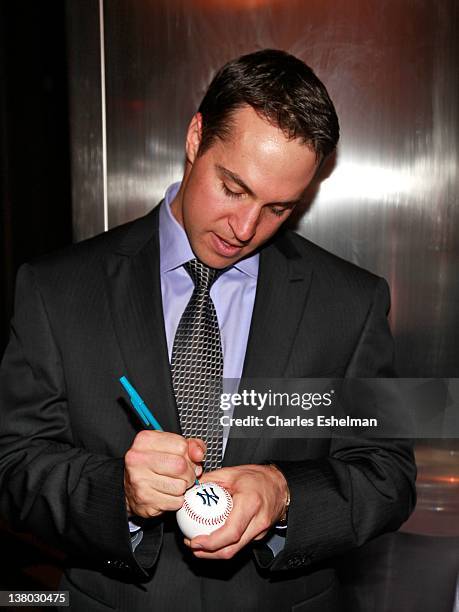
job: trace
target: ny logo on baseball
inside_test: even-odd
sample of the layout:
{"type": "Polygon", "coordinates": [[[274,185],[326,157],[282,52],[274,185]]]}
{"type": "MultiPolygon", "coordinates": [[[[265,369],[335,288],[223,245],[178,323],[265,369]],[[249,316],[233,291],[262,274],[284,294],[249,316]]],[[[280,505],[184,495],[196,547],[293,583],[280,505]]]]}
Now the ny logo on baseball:
{"type": "Polygon", "coordinates": [[[224,525],[233,507],[233,501],[231,496],[228,491],[221,486],[215,483],[203,483],[192,487],[185,494],[185,498],[183,506],[177,512],[177,522],[181,530],[186,537],[190,539],[199,535],[208,535],[220,527],[224,525]]]}
{"type": "Polygon", "coordinates": [[[201,491],[196,491],[196,495],[200,497],[205,505],[211,505],[211,502],[218,504],[219,497],[214,491],[213,487],[209,487],[209,488],[211,492],[210,494],[206,488],[205,488],[201,491]]]}

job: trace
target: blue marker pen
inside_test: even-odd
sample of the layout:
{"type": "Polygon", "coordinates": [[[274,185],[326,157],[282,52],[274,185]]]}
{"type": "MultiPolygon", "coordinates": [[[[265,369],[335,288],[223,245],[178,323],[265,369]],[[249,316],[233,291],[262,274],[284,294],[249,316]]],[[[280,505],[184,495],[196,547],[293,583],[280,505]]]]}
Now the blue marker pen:
{"type": "MultiPolygon", "coordinates": [[[[144,426],[145,429],[151,430],[164,431],[159,423],[150,411],[139,394],[125,376],[121,376],[119,380],[129,396],[132,407],[144,426]]],[[[199,486],[199,481],[196,477],[195,484],[199,486]]]]}
{"type": "Polygon", "coordinates": [[[125,376],[122,376],[119,380],[129,395],[132,405],[144,424],[150,429],[161,431],[163,431],[163,429],[159,423],[152,414],[141,397],[125,376]]]}

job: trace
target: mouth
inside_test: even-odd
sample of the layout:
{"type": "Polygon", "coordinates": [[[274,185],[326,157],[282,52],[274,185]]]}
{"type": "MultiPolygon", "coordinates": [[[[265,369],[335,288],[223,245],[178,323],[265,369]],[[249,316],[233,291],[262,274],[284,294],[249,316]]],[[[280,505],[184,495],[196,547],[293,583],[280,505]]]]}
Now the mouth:
{"type": "Polygon", "coordinates": [[[214,247],[218,254],[224,257],[233,257],[237,255],[242,251],[243,245],[235,245],[225,240],[216,234],[214,232],[212,235],[214,247]]]}

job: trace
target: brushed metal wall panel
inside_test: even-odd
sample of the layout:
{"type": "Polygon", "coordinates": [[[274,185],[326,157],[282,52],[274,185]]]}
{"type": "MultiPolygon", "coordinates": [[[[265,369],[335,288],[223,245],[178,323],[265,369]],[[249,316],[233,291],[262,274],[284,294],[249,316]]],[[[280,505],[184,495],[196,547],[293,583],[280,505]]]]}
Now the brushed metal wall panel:
{"type": "Polygon", "coordinates": [[[73,235],[76,241],[104,232],[102,140],[102,124],[100,46],[99,0],[88,0],[84,2],[75,2],[67,0],[66,4],[69,69],[69,91],[71,142],[72,201],[73,235]]]}
{"type": "Polygon", "coordinates": [[[299,222],[297,231],[336,253],[388,278],[393,296],[391,323],[396,337],[399,373],[406,376],[451,375],[459,371],[459,283],[457,279],[459,214],[457,205],[458,77],[457,1],[413,1],[387,0],[383,3],[354,0],[344,3],[328,1],[277,1],[157,0],[153,2],[113,0],[105,5],[107,94],[109,226],[113,226],[138,216],[157,204],[169,182],[180,178],[183,166],[183,143],[186,127],[214,70],[231,57],[263,47],[281,47],[305,59],[325,82],[335,102],[342,124],[342,139],[333,173],[320,184],[309,212],[299,222]]]}

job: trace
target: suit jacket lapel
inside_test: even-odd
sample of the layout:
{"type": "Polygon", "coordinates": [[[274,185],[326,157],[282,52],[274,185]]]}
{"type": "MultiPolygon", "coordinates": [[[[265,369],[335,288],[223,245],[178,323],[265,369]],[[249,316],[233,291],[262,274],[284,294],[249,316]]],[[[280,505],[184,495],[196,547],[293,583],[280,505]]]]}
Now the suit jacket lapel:
{"type": "MultiPolygon", "coordinates": [[[[172,386],[163,316],[159,267],[158,207],[145,217],[133,223],[118,248],[108,258],[106,264],[108,294],[113,323],[125,366],[124,372],[135,387],[166,431],[181,433],[180,424],[172,386]]],[[[285,237],[281,237],[262,250],[260,258],[260,267],[254,308],[242,376],[244,378],[281,378],[288,373],[288,362],[297,329],[304,312],[311,276],[311,268],[298,254],[291,241],[285,237]]],[[[236,438],[230,433],[223,464],[228,465],[250,463],[256,452],[257,441],[252,439],[249,445],[246,440],[236,438]]],[[[234,417],[244,416],[242,408],[236,407],[234,417]]]]}
{"type": "MultiPolygon", "coordinates": [[[[281,378],[288,374],[289,358],[298,326],[304,313],[307,296],[312,276],[311,265],[299,256],[293,244],[286,236],[282,236],[261,251],[257,289],[242,378],[281,378]]],[[[250,463],[256,452],[257,441],[251,440],[249,445],[246,440],[235,438],[231,429],[224,459],[224,465],[250,463]]],[[[233,416],[237,418],[247,416],[246,408],[236,407],[233,416]]]]}
{"type": "Polygon", "coordinates": [[[115,331],[125,366],[125,371],[118,375],[125,374],[140,394],[165,431],[180,433],[179,419],[172,387],[163,316],[159,264],[158,206],[145,217],[133,223],[117,250],[107,260],[107,282],[110,307],[115,331]]]}

